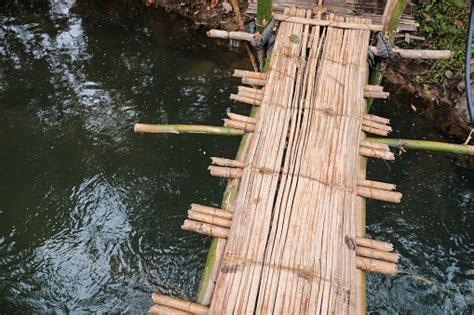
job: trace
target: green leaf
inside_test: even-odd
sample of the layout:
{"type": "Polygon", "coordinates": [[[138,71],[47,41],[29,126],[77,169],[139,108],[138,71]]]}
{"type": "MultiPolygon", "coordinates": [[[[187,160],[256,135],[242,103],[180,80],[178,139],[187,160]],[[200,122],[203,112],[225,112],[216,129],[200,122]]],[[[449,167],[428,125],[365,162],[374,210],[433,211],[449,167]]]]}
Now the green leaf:
{"type": "Polygon", "coordinates": [[[289,36],[289,40],[293,43],[295,44],[299,44],[300,43],[300,39],[297,35],[293,34],[289,36]]]}

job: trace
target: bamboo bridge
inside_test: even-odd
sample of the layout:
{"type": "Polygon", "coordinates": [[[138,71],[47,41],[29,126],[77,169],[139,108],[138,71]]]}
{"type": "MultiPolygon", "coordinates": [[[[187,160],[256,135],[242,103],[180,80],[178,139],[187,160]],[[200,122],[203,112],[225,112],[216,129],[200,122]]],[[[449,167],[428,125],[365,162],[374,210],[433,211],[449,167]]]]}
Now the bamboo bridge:
{"type": "MultiPolygon", "coordinates": [[[[366,135],[386,136],[391,130],[389,119],[368,114],[367,99],[388,97],[382,86],[368,83],[367,55],[370,49],[376,53],[378,49],[370,46],[371,33],[386,30],[383,24],[372,24],[371,19],[339,16],[316,10],[292,7],[274,16],[279,23],[270,63],[265,72],[236,70],[233,75],[241,78],[242,84],[229,98],[252,105],[251,116],[229,112],[224,127],[136,124],[135,132],[204,133],[244,136],[237,157],[233,159],[214,157],[209,168],[212,175],[227,178],[229,182],[220,209],[198,204],[192,204],[182,228],[214,237],[203,277],[197,302],[185,301],[156,293],[152,295],[154,305],[149,312],[156,314],[352,314],[365,312],[365,272],[376,272],[390,275],[396,273],[398,256],[390,243],[365,238],[365,197],[398,204],[402,196],[394,184],[373,181],[365,177],[366,158],[395,159],[388,145],[366,135]]],[[[241,32],[214,32],[212,36],[252,40],[258,35],[241,32]]],[[[414,52],[399,50],[399,55],[449,57],[450,52],[414,52]]],[[[386,24],[396,7],[397,1],[388,1],[383,20],[386,24]]],[[[463,146],[473,154],[472,147],[463,146]]]]}

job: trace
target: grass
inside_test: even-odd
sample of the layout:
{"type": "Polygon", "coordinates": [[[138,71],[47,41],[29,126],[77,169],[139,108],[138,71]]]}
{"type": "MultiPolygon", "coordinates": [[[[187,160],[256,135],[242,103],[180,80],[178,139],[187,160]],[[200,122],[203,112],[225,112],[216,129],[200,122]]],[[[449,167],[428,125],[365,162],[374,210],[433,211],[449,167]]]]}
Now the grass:
{"type": "Polygon", "coordinates": [[[463,77],[464,65],[469,9],[469,1],[457,0],[441,0],[421,5],[414,12],[415,17],[420,24],[420,31],[427,40],[421,44],[420,48],[443,49],[448,49],[454,51],[454,57],[447,60],[443,60],[434,62],[429,70],[423,75],[425,80],[433,84],[439,84],[445,86],[447,83],[447,78],[445,74],[449,69],[454,75],[454,77],[463,77]]]}

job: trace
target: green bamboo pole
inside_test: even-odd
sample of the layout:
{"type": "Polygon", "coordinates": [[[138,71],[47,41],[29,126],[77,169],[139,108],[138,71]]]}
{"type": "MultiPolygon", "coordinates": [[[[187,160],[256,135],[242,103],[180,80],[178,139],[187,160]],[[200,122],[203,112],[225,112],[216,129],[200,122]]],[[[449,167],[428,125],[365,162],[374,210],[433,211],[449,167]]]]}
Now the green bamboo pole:
{"type": "Polygon", "coordinates": [[[408,149],[412,149],[428,151],[443,152],[461,154],[474,155],[474,145],[453,144],[435,141],[417,140],[400,139],[388,138],[382,138],[368,137],[367,140],[368,141],[387,144],[389,146],[395,148],[408,149]]]}
{"type": "Polygon", "coordinates": [[[214,135],[237,136],[242,136],[245,132],[241,130],[232,128],[219,126],[197,125],[173,124],[141,124],[136,123],[134,127],[134,131],[138,133],[159,133],[182,134],[203,134],[214,135]]]}

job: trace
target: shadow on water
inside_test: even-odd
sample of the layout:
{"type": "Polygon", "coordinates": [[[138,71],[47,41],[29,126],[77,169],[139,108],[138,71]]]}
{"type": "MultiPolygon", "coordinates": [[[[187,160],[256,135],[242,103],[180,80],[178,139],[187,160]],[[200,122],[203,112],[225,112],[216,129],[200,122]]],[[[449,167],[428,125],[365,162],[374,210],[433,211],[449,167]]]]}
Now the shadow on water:
{"type": "MultiPolygon", "coordinates": [[[[231,78],[231,70],[246,64],[243,52],[216,48],[214,43],[203,36],[189,31],[186,25],[162,13],[151,23],[126,24],[122,26],[92,23],[69,11],[75,1],[8,1],[0,5],[0,192],[0,313],[89,312],[145,312],[150,305],[149,292],[156,291],[191,299],[196,291],[209,243],[207,238],[180,229],[190,202],[219,205],[225,183],[208,175],[209,156],[233,157],[240,139],[190,135],[176,136],[137,135],[132,132],[133,122],[203,123],[219,125],[227,110],[244,113],[248,107],[229,103],[228,95],[235,90],[238,80],[231,78]]],[[[397,183],[405,196],[402,204],[396,206],[373,202],[368,205],[368,231],[371,236],[391,241],[402,255],[401,269],[429,278],[454,295],[404,275],[388,278],[370,274],[368,284],[368,309],[374,313],[467,312],[473,307],[465,297],[473,295],[472,232],[474,174],[453,164],[451,156],[408,152],[393,163],[371,162],[369,168],[371,178],[397,183]]],[[[425,133],[436,138],[440,137],[427,123],[399,106],[389,113],[400,135],[414,138],[425,133]]]]}

